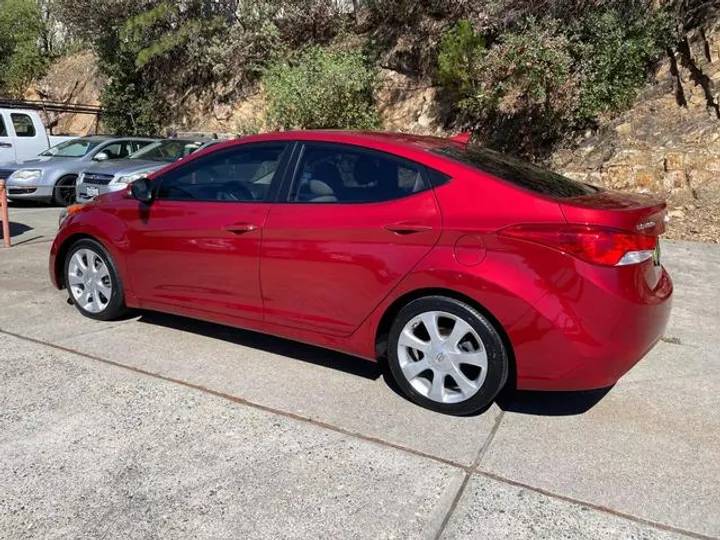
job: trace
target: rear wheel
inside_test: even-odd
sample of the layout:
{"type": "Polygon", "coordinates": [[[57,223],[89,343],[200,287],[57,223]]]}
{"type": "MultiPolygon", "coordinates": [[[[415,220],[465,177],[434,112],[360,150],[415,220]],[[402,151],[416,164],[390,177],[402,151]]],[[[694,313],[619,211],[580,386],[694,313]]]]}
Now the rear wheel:
{"type": "Polygon", "coordinates": [[[53,195],[53,204],[66,207],[76,203],[76,190],[77,176],[66,176],[59,179],[54,188],[53,195]]]}
{"type": "Polygon", "coordinates": [[[64,271],[65,283],[72,301],[75,306],[82,315],[95,320],[112,320],[123,314],[126,310],[124,302],[124,296],[123,287],[112,259],[102,245],[92,239],[84,239],[75,243],[70,249],[66,258],[64,271]]]}
{"type": "Polygon", "coordinates": [[[508,355],[500,335],[489,320],[472,307],[460,301],[448,297],[434,296],[415,300],[403,308],[394,321],[390,332],[388,346],[389,367],[397,384],[411,400],[429,409],[449,414],[466,415],[481,411],[491,404],[507,380],[509,366],[508,355]]]}

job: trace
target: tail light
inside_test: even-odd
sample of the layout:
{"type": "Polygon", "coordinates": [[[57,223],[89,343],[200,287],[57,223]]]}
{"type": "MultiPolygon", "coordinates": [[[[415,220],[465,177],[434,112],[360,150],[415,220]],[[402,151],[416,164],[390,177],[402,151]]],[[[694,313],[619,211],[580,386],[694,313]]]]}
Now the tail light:
{"type": "Polygon", "coordinates": [[[622,266],[640,263],[652,259],[658,243],[658,237],[646,234],[623,231],[594,226],[578,225],[519,225],[511,227],[500,232],[502,236],[521,239],[539,244],[562,251],[592,264],[607,266],[622,266]]]}

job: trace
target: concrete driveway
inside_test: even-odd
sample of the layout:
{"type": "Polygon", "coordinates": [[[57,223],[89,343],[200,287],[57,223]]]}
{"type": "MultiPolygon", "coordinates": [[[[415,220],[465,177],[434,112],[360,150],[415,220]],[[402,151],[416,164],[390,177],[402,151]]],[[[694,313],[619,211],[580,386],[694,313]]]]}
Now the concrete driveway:
{"type": "Polygon", "coordinates": [[[377,366],[350,357],[265,336],[155,313],[140,313],[122,322],[102,323],[83,319],[47,281],[47,255],[56,225],[58,209],[23,207],[10,209],[17,247],[0,251],[0,538],[111,538],[234,539],[243,538],[521,539],[525,538],[648,539],[720,538],[720,246],[667,242],[663,254],[676,283],[674,312],[665,339],[632,371],[608,393],[564,394],[517,393],[476,418],[454,418],[433,413],[408,403],[391,388],[377,366]]]}

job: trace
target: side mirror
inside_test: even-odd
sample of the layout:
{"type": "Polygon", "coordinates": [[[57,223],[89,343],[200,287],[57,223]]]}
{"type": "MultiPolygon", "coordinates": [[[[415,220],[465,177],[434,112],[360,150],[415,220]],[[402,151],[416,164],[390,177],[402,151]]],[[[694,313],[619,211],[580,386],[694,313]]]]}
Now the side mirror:
{"type": "Polygon", "coordinates": [[[146,176],[135,181],[130,184],[130,193],[132,197],[141,202],[146,203],[150,203],[153,199],[152,183],[146,176]]]}
{"type": "Polygon", "coordinates": [[[100,152],[99,152],[94,156],[93,160],[98,161],[104,161],[109,159],[110,157],[106,152],[102,151],[100,152]]]}

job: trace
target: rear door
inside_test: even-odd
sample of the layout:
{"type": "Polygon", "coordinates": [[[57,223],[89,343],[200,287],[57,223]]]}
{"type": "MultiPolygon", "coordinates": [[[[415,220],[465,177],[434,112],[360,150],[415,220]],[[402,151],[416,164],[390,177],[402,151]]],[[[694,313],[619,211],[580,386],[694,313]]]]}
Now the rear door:
{"type": "Polygon", "coordinates": [[[5,111],[0,111],[0,164],[5,163],[13,163],[16,159],[15,149],[14,147],[13,140],[8,129],[8,126],[10,121],[9,114],[5,111]]]}
{"type": "Polygon", "coordinates": [[[128,225],[128,264],[132,271],[131,278],[134,290],[144,307],[162,309],[166,306],[175,306],[199,312],[219,313],[239,319],[262,319],[262,309],[259,278],[259,254],[263,228],[270,205],[276,193],[276,176],[282,176],[289,147],[284,143],[252,143],[230,147],[188,162],[156,178],[156,199],[149,205],[130,199],[120,203],[120,216],[128,225]]]}
{"type": "Polygon", "coordinates": [[[273,205],[265,224],[261,260],[261,275],[266,321],[336,335],[348,335],[353,332],[403,277],[433,248],[441,233],[441,217],[437,202],[423,166],[385,153],[371,151],[355,146],[307,142],[301,152],[290,187],[280,203],[273,205]]]}

